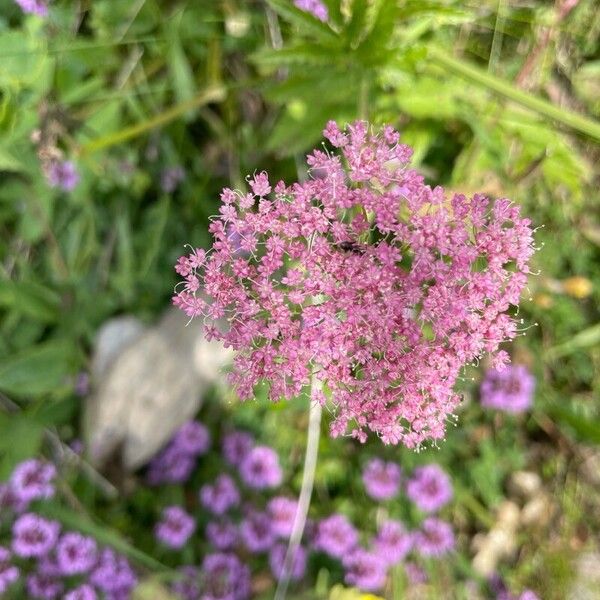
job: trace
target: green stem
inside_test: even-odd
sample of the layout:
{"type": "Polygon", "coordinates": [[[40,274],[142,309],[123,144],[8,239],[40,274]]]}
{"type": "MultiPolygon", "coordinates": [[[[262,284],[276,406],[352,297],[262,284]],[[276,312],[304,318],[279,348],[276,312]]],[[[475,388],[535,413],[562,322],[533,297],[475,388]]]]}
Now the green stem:
{"type": "Polygon", "coordinates": [[[500,95],[542,115],[549,118],[600,141],[600,122],[584,116],[556,106],[550,102],[537,97],[522,90],[511,83],[493,75],[463,60],[456,59],[448,55],[448,53],[431,45],[428,49],[428,57],[435,63],[442,67],[489,89],[500,95]]]}
{"type": "Polygon", "coordinates": [[[116,145],[163,125],[177,118],[192,109],[214,102],[223,100],[225,96],[225,89],[222,87],[214,87],[205,90],[189,100],[176,105],[149,119],[118,131],[96,139],[86,144],[81,148],[80,153],[83,156],[111,146],[116,145]]]}

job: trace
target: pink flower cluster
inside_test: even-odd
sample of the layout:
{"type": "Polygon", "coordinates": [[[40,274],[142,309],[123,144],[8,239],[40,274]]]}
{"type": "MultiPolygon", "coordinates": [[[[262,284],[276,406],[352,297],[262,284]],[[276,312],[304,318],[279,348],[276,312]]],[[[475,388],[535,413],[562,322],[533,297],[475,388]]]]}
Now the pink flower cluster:
{"type": "Polygon", "coordinates": [[[529,272],[528,261],[534,251],[530,223],[508,199],[492,201],[483,196],[446,195],[443,188],[425,185],[422,175],[408,166],[413,150],[399,142],[399,134],[388,125],[377,132],[359,120],[342,131],[331,121],[323,132],[329,143],[340,151],[314,150],[307,158],[310,176],[308,181],[272,186],[265,171],[251,178],[249,194],[224,189],[220,214],[209,226],[215,241],[210,254],[198,249],[179,259],[176,270],[184,279],[173,300],[189,317],[202,317],[209,322],[208,333],[237,351],[231,380],[241,399],[253,398],[255,385],[266,380],[272,401],[295,398],[317,376],[329,397],[313,385],[313,399],[324,404],[328,398],[337,410],[330,432],[335,437],[347,432],[364,442],[370,429],[387,444],[402,443],[410,448],[444,437],[446,422],[460,400],[453,388],[463,366],[488,352],[494,356],[494,366],[501,367],[509,357],[498,345],[516,336],[516,321],[506,312],[518,302],[529,272]]]}

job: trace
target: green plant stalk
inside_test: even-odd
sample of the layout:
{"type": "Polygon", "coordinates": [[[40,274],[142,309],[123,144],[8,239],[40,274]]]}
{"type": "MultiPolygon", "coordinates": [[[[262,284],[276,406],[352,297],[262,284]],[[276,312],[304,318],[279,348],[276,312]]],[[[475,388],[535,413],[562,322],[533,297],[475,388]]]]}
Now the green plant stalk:
{"type": "Polygon", "coordinates": [[[164,125],[191,110],[210,103],[223,100],[226,92],[224,87],[219,86],[206,89],[189,100],[185,101],[170,108],[154,116],[149,119],[102,137],[96,139],[82,146],[80,150],[80,155],[84,156],[105,148],[116,145],[128,140],[136,137],[148,131],[164,125]]]}
{"type": "Polygon", "coordinates": [[[521,90],[511,83],[464,61],[452,57],[442,50],[433,46],[428,46],[428,56],[432,62],[452,72],[468,79],[543,116],[556,121],[590,137],[600,141],[600,123],[595,120],[556,106],[547,101],[521,90]]]}

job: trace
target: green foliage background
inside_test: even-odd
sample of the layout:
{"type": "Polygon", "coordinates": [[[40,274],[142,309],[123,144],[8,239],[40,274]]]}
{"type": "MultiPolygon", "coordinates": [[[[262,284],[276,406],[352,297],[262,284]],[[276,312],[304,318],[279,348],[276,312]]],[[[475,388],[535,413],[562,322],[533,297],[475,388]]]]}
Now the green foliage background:
{"type": "MultiPolygon", "coordinates": [[[[535,409],[529,417],[515,420],[485,414],[471,401],[442,450],[401,457],[407,468],[416,461],[438,460],[453,472],[459,492],[455,517],[469,531],[488,528],[510,472],[527,465],[540,471],[564,510],[556,541],[530,539],[512,572],[515,582],[539,584],[549,599],[569,578],[551,565],[569,552],[568,539],[585,520],[587,490],[577,471],[583,451],[600,443],[600,171],[600,18],[596,0],[581,0],[569,13],[561,13],[562,3],[508,1],[326,0],[332,23],[324,25],[283,0],[253,1],[55,0],[47,20],[23,15],[12,0],[0,0],[0,400],[0,474],[5,477],[16,461],[40,451],[48,428],[67,439],[77,436],[81,402],[72,391],[77,373],[86,370],[96,328],[112,315],[131,312],[150,322],[165,308],[175,281],[172,267],[184,244],[208,245],[207,218],[215,212],[222,185],[244,186],[245,175],[261,169],[290,180],[302,174],[302,155],[315,144],[326,121],[361,118],[394,124],[415,150],[415,161],[433,185],[513,198],[541,229],[537,233],[536,275],[530,282],[532,300],[525,300],[522,311],[527,335],[516,342],[513,353],[535,371],[538,381],[535,409]],[[34,131],[53,136],[54,145],[77,163],[82,180],[72,194],[51,190],[42,174],[44,143],[31,138],[34,131]],[[164,166],[183,165],[187,178],[172,195],[161,190],[160,175],[164,166]]],[[[362,450],[322,441],[319,502],[361,513],[357,473],[344,468],[346,459],[359,470],[362,450]]],[[[274,438],[284,456],[302,447],[304,422],[300,407],[284,419],[280,409],[251,406],[237,409],[232,417],[274,438]]],[[[466,374],[466,398],[476,399],[475,373],[466,374]]],[[[465,576],[460,563],[440,575],[440,580],[465,576]]],[[[110,522],[115,509],[88,504],[110,522]]],[[[369,452],[397,458],[398,450],[370,447],[369,452]]],[[[585,524],[592,537],[600,531],[593,519],[585,524]]],[[[115,522],[115,527],[134,537],[129,524],[115,522]]]]}

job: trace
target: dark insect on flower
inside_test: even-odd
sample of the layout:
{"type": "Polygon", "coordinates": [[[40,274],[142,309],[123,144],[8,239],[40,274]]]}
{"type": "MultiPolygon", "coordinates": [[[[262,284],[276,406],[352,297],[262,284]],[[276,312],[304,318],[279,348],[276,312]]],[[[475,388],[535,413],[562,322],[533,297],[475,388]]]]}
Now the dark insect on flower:
{"type": "Polygon", "coordinates": [[[351,252],[356,254],[363,255],[364,251],[356,242],[348,241],[344,241],[337,245],[342,250],[346,252],[351,252]]]}

